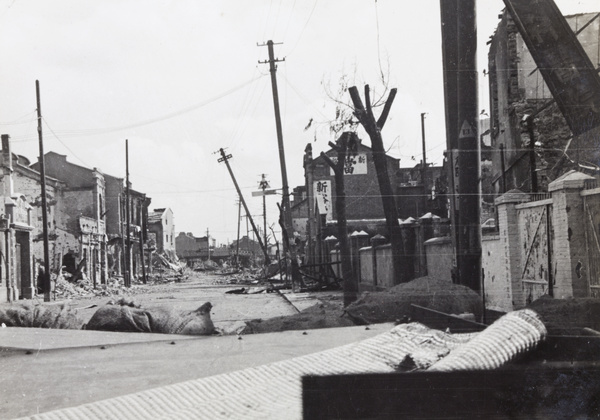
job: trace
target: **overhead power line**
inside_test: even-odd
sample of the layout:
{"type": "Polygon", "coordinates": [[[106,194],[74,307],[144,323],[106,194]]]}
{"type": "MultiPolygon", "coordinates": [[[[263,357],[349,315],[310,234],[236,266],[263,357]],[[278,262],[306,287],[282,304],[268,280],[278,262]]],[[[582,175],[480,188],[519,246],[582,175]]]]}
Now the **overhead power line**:
{"type": "MultiPolygon", "coordinates": [[[[243,83],[228,90],[218,95],[206,100],[174,112],[150,119],[131,124],[106,128],[87,129],[67,130],[55,130],[59,134],[63,137],[78,137],[111,133],[139,127],[152,124],[179,116],[190,112],[205,106],[223,98],[241,89],[254,82],[264,76],[260,74],[243,83]]],[[[16,139],[15,142],[22,142],[34,140],[34,138],[25,137],[16,139]]]]}

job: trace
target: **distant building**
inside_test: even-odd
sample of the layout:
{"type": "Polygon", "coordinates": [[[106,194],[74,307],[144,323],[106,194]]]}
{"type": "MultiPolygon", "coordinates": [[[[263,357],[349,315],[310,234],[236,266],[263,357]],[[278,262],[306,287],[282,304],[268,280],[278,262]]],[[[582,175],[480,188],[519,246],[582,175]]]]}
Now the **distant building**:
{"type": "MultiPolygon", "coordinates": [[[[309,261],[327,261],[326,254],[331,246],[325,244],[325,237],[338,236],[337,228],[336,189],[333,171],[322,156],[312,157],[312,146],[308,144],[304,154],[305,186],[293,190],[297,193],[292,206],[292,221],[294,229],[305,242],[303,250],[309,261]]],[[[355,155],[348,157],[345,167],[344,186],[346,198],[346,209],[348,233],[364,231],[369,237],[377,234],[388,235],[379,184],[371,149],[359,142],[355,155]]],[[[427,166],[426,170],[419,164],[413,168],[400,168],[400,160],[386,155],[388,176],[392,185],[399,217],[404,219],[410,217],[417,219],[427,213],[440,213],[441,217],[447,217],[445,169],[441,167],[427,166]]],[[[337,152],[331,149],[324,153],[334,161],[337,157],[337,152]]]]}
{"type": "Polygon", "coordinates": [[[421,162],[412,168],[399,168],[397,174],[397,187],[396,185],[398,213],[401,219],[405,219],[411,217],[415,218],[427,213],[432,213],[446,218],[448,212],[447,207],[447,192],[446,171],[444,167],[427,165],[426,172],[423,171],[423,164],[421,162]],[[422,178],[425,173],[425,182],[422,178]]]}
{"type": "Polygon", "coordinates": [[[238,240],[234,240],[229,247],[229,254],[232,258],[236,258],[236,254],[239,261],[242,265],[257,264],[264,261],[264,254],[260,244],[256,241],[251,239],[247,236],[244,236],[238,240]]]}
{"type": "MultiPolygon", "coordinates": [[[[124,265],[125,244],[127,219],[126,202],[126,191],[124,179],[105,174],[106,188],[106,210],[105,215],[108,243],[108,270],[111,275],[123,275],[125,270],[124,265]]],[[[129,192],[130,202],[129,210],[130,214],[130,266],[134,277],[141,275],[142,257],[140,247],[140,235],[145,255],[149,251],[147,246],[148,234],[148,209],[151,199],[144,194],[130,188],[129,192]]],[[[146,255],[143,260],[147,263],[146,255]]]]}
{"type": "Polygon", "coordinates": [[[214,255],[211,252],[215,247],[216,240],[207,236],[201,237],[196,237],[190,232],[186,233],[181,231],[175,239],[176,252],[178,259],[186,261],[190,266],[194,262],[206,260],[214,255]]]}
{"type": "Polygon", "coordinates": [[[159,253],[165,253],[171,258],[176,258],[175,229],[173,211],[169,208],[159,208],[149,213],[148,220],[148,231],[154,234],[156,239],[156,251],[159,253]]]}

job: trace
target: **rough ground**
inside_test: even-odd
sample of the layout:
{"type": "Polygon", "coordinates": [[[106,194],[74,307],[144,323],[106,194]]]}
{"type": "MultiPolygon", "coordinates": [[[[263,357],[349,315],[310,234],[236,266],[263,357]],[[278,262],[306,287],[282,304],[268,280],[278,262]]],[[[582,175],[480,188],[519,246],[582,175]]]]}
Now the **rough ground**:
{"type": "Polygon", "coordinates": [[[293,330],[303,330],[323,328],[331,328],[352,326],[357,325],[344,313],[342,300],[329,297],[327,300],[320,298],[321,303],[312,306],[294,315],[278,317],[264,320],[258,319],[252,320],[246,323],[246,327],[241,334],[254,334],[293,330]]]}
{"type": "Polygon", "coordinates": [[[378,292],[364,293],[359,300],[350,305],[346,310],[349,316],[357,323],[367,324],[385,322],[406,320],[410,315],[410,305],[414,304],[449,314],[457,314],[469,313],[474,314],[476,319],[480,319],[482,311],[481,300],[478,294],[464,286],[452,284],[449,280],[436,279],[431,277],[424,277],[398,285],[385,292],[378,292]]]}
{"type": "MultiPolygon", "coordinates": [[[[294,315],[274,317],[265,316],[268,312],[257,311],[255,318],[245,317],[245,327],[237,328],[228,333],[254,334],[295,330],[342,327],[389,322],[406,322],[410,315],[410,305],[415,304],[450,314],[473,313],[478,320],[481,314],[481,299],[476,293],[463,286],[453,284],[447,280],[424,277],[394,287],[387,291],[363,293],[359,299],[347,308],[343,308],[342,292],[311,292],[309,302],[315,301],[315,305],[305,305],[294,315]]],[[[272,285],[259,279],[256,272],[223,273],[186,271],[178,276],[156,275],[145,285],[138,282],[130,289],[125,288],[117,281],[111,280],[108,286],[100,286],[94,289],[88,281],[81,281],[76,284],[62,283],[57,285],[57,300],[66,299],[87,319],[96,311],[97,306],[105,304],[107,300],[127,296],[141,302],[161,303],[168,306],[183,296],[184,300],[190,298],[182,288],[187,284],[196,290],[194,298],[202,297],[204,292],[200,285],[220,286],[216,293],[240,293],[250,298],[256,293],[269,293],[280,294],[281,301],[295,296],[286,290],[277,290],[284,286],[280,283],[272,285]]],[[[551,334],[581,335],[584,327],[600,331],[600,299],[580,299],[556,300],[549,297],[543,297],[528,306],[539,313],[551,334]]]]}
{"type": "Polygon", "coordinates": [[[243,333],[259,333],[290,330],[339,327],[401,321],[407,321],[410,316],[410,305],[414,304],[451,314],[472,313],[478,319],[481,315],[481,299],[475,292],[463,286],[453,284],[446,280],[435,279],[430,277],[424,277],[410,282],[398,285],[385,292],[373,292],[363,293],[359,300],[344,309],[341,300],[324,300],[320,298],[321,303],[292,316],[274,318],[267,320],[254,320],[248,323],[243,333]]]}

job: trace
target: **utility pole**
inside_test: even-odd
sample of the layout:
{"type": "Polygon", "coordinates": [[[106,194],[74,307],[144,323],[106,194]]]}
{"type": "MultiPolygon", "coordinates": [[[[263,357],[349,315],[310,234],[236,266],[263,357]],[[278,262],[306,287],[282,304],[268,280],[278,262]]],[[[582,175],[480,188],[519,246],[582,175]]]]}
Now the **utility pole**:
{"type": "Polygon", "coordinates": [[[267,245],[268,239],[267,241],[267,236],[266,209],[266,195],[265,193],[266,189],[270,187],[269,183],[266,179],[265,174],[262,174],[262,178],[260,184],[259,182],[259,186],[262,190],[263,194],[262,198],[263,202],[263,213],[264,233],[264,237],[265,245],[267,245]]]}
{"type": "Polygon", "coordinates": [[[425,125],[425,117],[426,113],[421,113],[422,142],[422,155],[423,153],[422,162],[422,174],[421,174],[423,189],[423,201],[422,212],[425,213],[427,212],[427,188],[428,184],[427,179],[427,169],[426,148],[425,125]]]}
{"type": "Polygon", "coordinates": [[[218,162],[225,162],[227,168],[229,172],[237,192],[240,200],[246,212],[248,218],[257,237],[259,243],[262,249],[265,256],[265,264],[269,264],[269,259],[267,250],[261,239],[247,206],[237,182],[230,166],[228,160],[232,158],[232,154],[225,155],[224,149],[220,147],[219,152],[222,157],[218,159],[218,162]]]}
{"type": "Polygon", "coordinates": [[[457,254],[459,277],[460,284],[467,286],[478,293],[482,293],[481,276],[481,243],[480,208],[481,204],[480,171],[480,142],[478,132],[478,125],[479,121],[477,81],[478,74],[476,64],[477,37],[476,22],[476,9],[475,0],[459,0],[457,4],[458,67],[457,71],[458,111],[458,148],[459,184],[458,250],[457,254]]]}
{"type": "Polygon", "coordinates": [[[125,143],[126,149],[126,233],[125,231],[126,239],[126,263],[125,284],[126,288],[131,286],[131,259],[130,261],[131,254],[130,231],[130,199],[129,176],[129,169],[128,146],[128,142],[127,138],[125,143]]]}
{"type": "Polygon", "coordinates": [[[278,93],[276,75],[276,62],[286,61],[284,59],[277,59],[274,57],[273,42],[271,39],[266,43],[258,46],[268,46],[269,61],[259,61],[260,65],[268,63],[270,68],[272,89],[276,124],[276,129],[278,144],[280,164],[282,175],[282,203],[283,221],[286,233],[287,239],[283,241],[284,253],[290,252],[292,259],[295,259],[295,251],[290,244],[292,236],[292,225],[290,209],[290,201],[284,148],[281,119],[280,114],[278,93]]]}
{"type": "Polygon", "coordinates": [[[206,231],[207,239],[207,246],[208,260],[210,260],[210,241],[209,230],[208,226],[206,231]]]}
{"type": "Polygon", "coordinates": [[[140,205],[139,213],[140,219],[139,217],[140,222],[139,243],[141,262],[142,276],[143,284],[147,284],[147,280],[145,268],[145,262],[144,243],[143,220],[143,213],[142,208],[140,205]]]}
{"type": "Polygon", "coordinates": [[[238,221],[237,232],[236,253],[236,266],[239,267],[239,250],[240,232],[241,212],[241,200],[238,199],[238,221]]]}
{"type": "Polygon", "coordinates": [[[43,232],[44,271],[44,302],[50,302],[51,283],[50,270],[49,245],[48,225],[47,202],[46,187],[45,166],[45,162],[43,141],[42,124],[41,103],[39,81],[36,79],[36,90],[37,112],[38,126],[40,171],[41,183],[42,212],[43,232]]]}

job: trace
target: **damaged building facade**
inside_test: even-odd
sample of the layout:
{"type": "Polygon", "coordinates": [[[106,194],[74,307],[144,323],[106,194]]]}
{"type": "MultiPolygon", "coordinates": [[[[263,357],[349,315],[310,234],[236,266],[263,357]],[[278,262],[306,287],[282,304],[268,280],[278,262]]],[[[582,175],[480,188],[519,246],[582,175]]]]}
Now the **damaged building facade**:
{"type": "MultiPolygon", "coordinates": [[[[495,33],[491,38],[488,57],[490,97],[490,132],[493,151],[492,164],[492,183],[496,196],[513,189],[531,192],[535,189],[542,191],[547,189],[548,184],[566,172],[573,169],[590,173],[597,172],[600,152],[594,139],[586,143],[585,139],[574,138],[565,118],[561,112],[510,14],[505,11],[495,33]]],[[[600,31],[600,19],[597,14],[589,13],[564,17],[594,67],[600,66],[598,43],[600,31]]],[[[579,102],[571,105],[577,108],[579,102]]]]}
{"type": "MultiPolygon", "coordinates": [[[[108,270],[110,276],[123,276],[125,271],[127,219],[127,194],[124,179],[105,174],[106,188],[106,212],[105,217],[107,229],[108,251],[108,270]]],[[[141,265],[148,264],[150,254],[154,249],[148,247],[148,208],[152,200],[145,194],[132,189],[130,184],[129,193],[129,233],[130,247],[129,262],[133,276],[138,278],[143,272],[141,265]]]]}
{"type": "MultiPolygon", "coordinates": [[[[83,270],[89,280],[96,284],[106,283],[108,277],[106,224],[104,219],[106,206],[105,202],[106,188],[104,176],[100,170],[87,168],[68,162],[65,155],[50,152],[45,155],[45,170],[47,177],[60,181],[55,184],[57,188],[53,191],[54,197],[52,201],[54,209],[49,216],[49,228],[51,263],[51,272],[58,272],[61,266],[68,272],[73,274],[79,270],[83,270]]],[[[29,190],[34,203],[39,200],[40,187],[31,183],[29,190]]],[[[30,166],[35,172],[39,173],[39,162],[30,166]]],[[[26,177],[20,177],[24,183],[26,177]]]]}
{"type": "Polygon", "coordinates": [[[175,229],[173,211],[169,208],[158,208],[148,213],[148,226],[149,238],[155,245],[156,252],[160,254],[164,254],[173,261],[176,261],[175,229]]]}
{"type": "Polygon", "coordinates": [[[0,156],[0,192],[2,196],[2,205],[0,209],[0,253],[2,257],[0,264],[0,302],[12,301],[22,298],[32,298],[35,294],[34,257],[32,251],[32,241],[34,234],[32,208],[24,194],[19,192],[14,183],[14,169],[13,162],[18,159],[11,153],[9,135],[1,135],[2,149],[0,156]]]}

